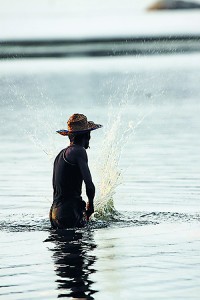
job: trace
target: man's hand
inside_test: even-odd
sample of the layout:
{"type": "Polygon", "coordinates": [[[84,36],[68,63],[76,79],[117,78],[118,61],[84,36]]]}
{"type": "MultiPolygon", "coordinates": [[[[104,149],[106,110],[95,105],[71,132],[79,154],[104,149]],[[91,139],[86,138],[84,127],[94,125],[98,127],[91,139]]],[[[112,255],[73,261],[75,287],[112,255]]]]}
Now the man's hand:
{"type": "Polygon", "coordinates": [[[86,212],[87,222],[89,220],[90,216],[94,213],[94,209],[93,205],[90,205],[88,201],[86,208],[86,212]]]}

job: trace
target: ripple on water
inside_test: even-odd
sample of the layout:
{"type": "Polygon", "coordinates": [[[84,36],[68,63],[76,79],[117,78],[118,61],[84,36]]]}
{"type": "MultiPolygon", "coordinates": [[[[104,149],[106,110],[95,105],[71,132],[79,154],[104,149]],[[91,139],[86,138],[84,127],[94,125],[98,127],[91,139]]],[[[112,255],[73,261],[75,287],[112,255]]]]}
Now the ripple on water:
{"type": "MultiPolygon", "coordinates": [[[[187,214],[189,213],[165,212],[123,212],[115,212],[115,214],[104,217],[93,218],[86,227],[86,229],[99,229],[109,227],[123,227],[155,225],[162,223],[177,223],[186,222],[184,223],[193,222],[200,222],[200,213],[187,214]]],[[[0,231],[13,232],[38,231],[50,231],[50,223],[48,219],[43,216],[36,216],[32,214],[24,214],[20,215],[13,214],[8,216],[6,218],[4,214],[4,219],[0,221],[0,231]]]]}

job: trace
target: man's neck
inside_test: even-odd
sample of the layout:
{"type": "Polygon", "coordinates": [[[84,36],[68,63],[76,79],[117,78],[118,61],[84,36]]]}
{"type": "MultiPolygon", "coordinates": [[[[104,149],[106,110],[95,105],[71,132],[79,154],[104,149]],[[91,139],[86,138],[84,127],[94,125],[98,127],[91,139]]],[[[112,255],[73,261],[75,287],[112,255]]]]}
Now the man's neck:
{"type": "Polygon", "coordinates": [[[83,143],[78,143],[70,142],[70,146],[75,146],[84,147],[83,143]]]}

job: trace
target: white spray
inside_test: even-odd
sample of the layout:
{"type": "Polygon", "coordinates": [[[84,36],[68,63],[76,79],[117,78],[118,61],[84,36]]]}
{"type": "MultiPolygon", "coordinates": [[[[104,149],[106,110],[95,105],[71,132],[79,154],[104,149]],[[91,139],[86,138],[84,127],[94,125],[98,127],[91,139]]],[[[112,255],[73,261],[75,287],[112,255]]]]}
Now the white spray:
{"type": "Polygon", "coordinates": [[[135,123],[131,120],[127,120],[127,116],[123,112],[123,110],[127,111],[127,102],[125,101],[118,106],[118,112],[113,111],[115,110],[111,106],[111,112],[109,116],[109,121],[107,126],[106,126],[102,144],[100,154],[95,167],[96,171],[99,176],[99,182],[97,190],[97,194],[95,200],[95,218],[104,220],[109,219],[115,218],[118,213],[115,208],[114,203],[114,196],[117,188],[122,182],[122,176],[124,170],[121,170],[119,165],[120,159],[123,149],[127,143],[128,139],[134,135],[136,129],[141,123],[148,114],[151,113],[151,110],[146,113],[137,116],[137,120],[135,123]],[[123,119],[123,114],[126,117],[123,119]]]}

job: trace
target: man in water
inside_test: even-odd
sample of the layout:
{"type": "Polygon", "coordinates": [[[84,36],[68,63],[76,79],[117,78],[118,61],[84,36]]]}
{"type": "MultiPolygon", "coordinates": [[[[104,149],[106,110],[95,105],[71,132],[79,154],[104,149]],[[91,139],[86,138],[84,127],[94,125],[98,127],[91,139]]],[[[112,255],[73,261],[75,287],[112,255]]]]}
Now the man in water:
{"type": "Polygon", "coordinates": [[[70,141],[70,145],[59,153],[54,161],[53,176],[53,203],[50,210],[50,219],[52,227],[61,229],[65,228],[82,227],[86,224],[86,222],[94,211],[94,206],[93,201],[95,194],[95,188],[88,165],[88,160],[86,150],[89,146],[90,136],[91,131],[103,126],[99,124],[95,124],[91,121],[87,121],[86,115],[78,114],[73,114],[69,119],[67,123],[68,125],[68,130],[61,130],[57,131],[60,135],[68,136],[70,141]],[[86,193],[88,200],[87,204],[81,199],[82,186],[83,180],[86,187],[86,193]]]}

